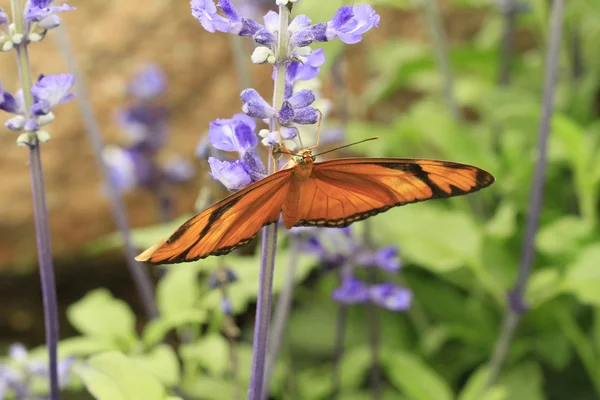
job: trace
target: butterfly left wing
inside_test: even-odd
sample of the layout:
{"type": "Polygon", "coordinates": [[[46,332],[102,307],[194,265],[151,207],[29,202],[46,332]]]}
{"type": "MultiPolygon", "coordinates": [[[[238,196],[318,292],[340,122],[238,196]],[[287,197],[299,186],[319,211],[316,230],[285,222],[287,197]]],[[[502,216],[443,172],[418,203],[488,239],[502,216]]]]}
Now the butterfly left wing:
{"type": "Polygon", "coordinates": [[[304,184],[299,204],[298,220],[293,226],[309,226],[342,227],[385,211],[394,207],[425,200],[463,195],[477,191],[492,184],[495,177],[482,169],[469,165],[445,161],[391,158],[350,158],[331,160],[314,164],[312,175],[304,184]]]}
{"type": "Polygon", "coordinates": [[[291,169],[277,172],[231,195],[196,215],[179,227],[177,231],[167,239],[156,244],[139,255],[135,260],[157,264],[168,264],[192,261],[212,255],[225,255],[234,249],[247,243],[253,238],[261,227],[277,221],[281,212],[281,208],[288,191],[291,169]]]}

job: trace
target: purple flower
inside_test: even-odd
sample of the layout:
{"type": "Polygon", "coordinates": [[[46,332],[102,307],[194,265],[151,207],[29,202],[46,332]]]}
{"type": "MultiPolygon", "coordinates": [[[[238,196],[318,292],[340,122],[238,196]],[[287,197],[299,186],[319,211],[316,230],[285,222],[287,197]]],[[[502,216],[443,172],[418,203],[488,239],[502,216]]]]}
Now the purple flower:
{"type": "Polygon", "coordinates": [[[258,143],[258,139],[254,132],[256,125],[254,119],[242,113],[234,114],[233,119],[218,119],[210,123],[209,133],[208,135],[210,143],[217,149],[225,151],[236,151],[242,156],[249,150],[255,148],[258,143]]]}
{"type": "Polygon", "coordinates": [[[324,49],[317,49],[308,56],[304,57],[299,57],[301,61],[292,61],[286,72],[287,73],[286,80],[290,85],[300,80],[309,80],[314,78],[318,75],[320,68],[326,61],[324,49]]]}
{"type": "Polygon", "coordinates": [[[69,74],[61,74],[57,75],[41,76],[39,80],[35,83],[31,89],[31,93],[34,99],[34,103],[31,108],[32,113],[37,116],[49,114],[51,109],[74,98],[75,94],[69,92],[74,87],[75,79],[73,75],[69,74]]]}
{"type": "Polygon", "coordinates": [[[151,152],[158,152],[164,145],[168,133],[167,124],[168,113],[165,107],[159,106],[153,106],[146,104],[136,104],[120,112],[117,117],[117,121],[121,127],[130,138],[134,144],[140,144],[151,152]]]}
{"type": "Polygon", "coordinates": [[[338,38],[343,42],[347,44],[353,44],[361,41],[363,34],[372,28],[378,26],[380,17],[370,5],[365,4],[357,6],[344,6],[339,9],[331,20],[327,23],[327,27],[325,35],[327,42],[338,38]]]}
{"type": "Polygon", "coordinates": [[[57,13],[74,10],[76,8],[64,4],[60,6],[50,6],[53,0],[32,0],[27,3],[25,10],[25,19],[29,22],[37,22],[40,27],[44,29],[51,29],[59,26],[61,21],[57,13]]]}
{"type": "Polygon", "coordinates": [[[128,89],[129,95],[130,95],[142,101],[147,101],[157,97],[163,94],[166,88],[166,76],[162,69],[156,65],[147,65],[130,81],[128,89]]]}
{"type": "Polygon", "coordinates": [[[369,299],[369,286],[354,277],[347,277],[343,279],[341,286],[335,289],[332,293],[332,298],[336,301],[345,304],[358,304],[367,302],[369,299]]]}
{"type": "Polygon", "coordinates": [[[357,263],[366,267],[377,267],[390,272],[398,272],[401,266],[401,263],[398,254],[398,249],[393,246],[389,246],[380,249],[375,252],[364,252],[359,255],[357,259],[357,263]]]}
{"type": "Polygon", "coordinates": [[[243,162],[239,160],[227,161],[222,161],[212,157],[211,156],[208,160],[211,170],[210,174],[212,178],[219,181],[228,189],[232,191],[237,191],[251,184],[252,183],[252,179],[243,162]]]}
{"type": "Polygon", "coordinates": [[[230,28],[229,20],[217,14],[217,8],[212,0],[191,0],[190,3],[192,11],[192,15],[197,18],[205,30],[212,33],[216,31],[229,32],[230,28]]]}
{"type": "Polygon", "coordinates": [[[230,284],[235,282],[239,279],[236,273],[228,267],[224,267],[213,272],[209,275],[208,282],[209,288],[214,289],[219,287],[222,285],[230,284]]]}
{"type": "Polygon", "coordinates": [[[124,148],[113,146],[107,146],[103,151],[102,156],[109,170],[109,174],[114,184],[120,191],[124,191],[132,189],[137,186],[144,186],[151,187],[156,183],[155,178],[158,172],[156,167],[151,160],[140,147],[124,148]]]}
{"type": "Polygon", "coordinates": [[[412,293],[410,290],[396,286],[391,283],[382,283],[384,284],[374,285],[369,288],[369,297],[373,303],[392,311],[401,311],[406,310],[410,307],[412,299],[412,293]]]}
{"type": "MultiPolygon", "coordinates": [[[[0,7],[0,25],[4,25],[8,24],[8,17],[6,13],[4,11],[2,7],[0,7]]],[[[1,399],[1,395],[0,397],[1,399]]]]}
{"type": "Polygon", "coordinates": [[[9,92],[4,91],[0,85],[0,110],[2,110],[10,113],[17,114],[21,112],[21,107],[19,103],[16,98],[12,96],[9,92]]]}
{"type": "Polygon", "coordinates": [[[251,117],[256,118],[264,119],[273,117],[276,113],[275,109],[264,100],[256,90],[249,88],[251,89],[246,89],[240,94],[240,98],[244,103],[242,107],[242,111],[251,117]]]}
{"type": "Polygon", "coordinates": [[[186,182],[192,179],[194,175],[195,171],[193,165],[187,160],[177,155],[173,155],[168,159],[163,167],[163,174],[167,181],[175,183],[181,183],[186,182]]]}
{"type": "Polygon", "coordinates": [[[305,89],[297,92],[288,98],[283,102],[281,110],[278,113],[278,119],[281,124],[285,126],[293,122],[300,124],[313,124],[317,122],[319,115],[317,110],[312,107],[307,107],[315,101],[315,96],[312,91],[305,89]]]}

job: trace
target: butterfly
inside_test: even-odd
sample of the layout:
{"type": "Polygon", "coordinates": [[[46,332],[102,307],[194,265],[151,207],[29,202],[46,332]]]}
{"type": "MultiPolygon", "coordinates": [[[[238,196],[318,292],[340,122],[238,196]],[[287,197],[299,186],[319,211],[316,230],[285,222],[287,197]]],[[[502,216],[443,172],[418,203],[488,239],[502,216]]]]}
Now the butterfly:
{"type": "Polygon", "coordinates": [[[293,159],[283,169],[268,176],[227,197],[194,216],[182,225],[167,239],[159,242],[139,255],[135,260],[157,264],[168,264],[193,261],[211,256],[224,255],[252,240],[263,226],[278,222],[282,213],[284,226],[289,229],[296,226],[343,227],[386,211],[393,207],[431,199],[452,197],[475,192],[492,184],[495,178],[489,173],[475,166],[447,161],[397,158],[345,158],[316,162],[312,150],[314,146],[294,154],[284,149],[293,159]]]}

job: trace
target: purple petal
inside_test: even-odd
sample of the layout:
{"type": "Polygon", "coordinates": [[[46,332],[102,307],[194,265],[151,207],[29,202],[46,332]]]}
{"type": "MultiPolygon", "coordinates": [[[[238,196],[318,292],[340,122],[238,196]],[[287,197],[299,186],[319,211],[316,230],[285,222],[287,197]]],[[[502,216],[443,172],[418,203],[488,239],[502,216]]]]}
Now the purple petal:
{"type": "Polygon", "coordinates": [[[117,146],[107,146],[102,153],[102,157],[108,169],[109,175],[112,182],[120,192],[134,188],[138,183],[135,163],[129,152],[117,146]]]}
{"type": "Polygon", "coordinates": [[[264,178],[267,174],[267,172],[262,161],[258,155],[255,150],[249,150],[243,154],[242,161],[246,167],[246,169],[250,176],[252,180],[252,182],[256,182],[264,178]]]}
{"type": "Polygon", "coordinates": [[[30,22],[39,22],[52,15],[52,14],[67,11],[75,10],[75,8],[64,4],[60,6],[48,6],[52,1],[44,1],[39,3],[38,1],[39,5],[35,5],[35,2],[30,3],[25,12],[25,19],[30,22]]]}
{"type": "Polygon", "coordinates": [[[254,133],[255,123],[253,119],[241,113],[236,115],[231,119],[217,119],[209,124],[209,133],[208,135],[210,143],[217,149],[225,151],[235,151],[242,155],[247,151],[254,148],[258,143],[258,138],[254,133]]]}
{"type": "Polygon", "coordinates": [[[295,17],[289,25],[288,28],[289,32],[293,34],[293,33],[298,31],[299,30],[309,27],[311,23],[311,19],[308,16],[301,14],[295,17]]]}
{"type": "Polygon", "coordinates": [[[261,45],[269,47],[270,46],[275,44],[278,37],[265,28],[262,28],[256,32],[253,36],[253,40],[257,43],[261,45]]]}
{"type": "Polygon", "coordinates": [[[274,11],[268,11],[265,15],[263,21],[264,19],[264,24],[267,29],[272,32],[276,32],[278,31],[279,17],[278,13],[274,11]]]}
{"type": "Polygon", "coordinates": [[[144,101],[150,100],[163,94],[166,88],[166,76],[162,69],[156,65],[147,65],[133,78],[129,84],[128,91],[130,95],[144,101]]]}
{"type": "Polygon", "coordinates": [[[26,348],[23,344],[19,343],[14,343],[9,347],[8,352],[9,357],[18,363],[22,363],[26,361],[28,357],[28,353],[26,348]]]}
{"type": "Polygon", "coordinates": [[[217,8],[212,0],[191,0],[190,3],[192,11],[192,15],[199,21],[205,30],[212,33],[216,31],[229,32],[230,28],[229,20],[217,14],[217,8]]]}
{"type": "Polygon", "coordinates": [[[32,110],[36,116],[46,114],[53,108],[62,103],[69,101],[75,96],[73,93],[69,93],[74,86],[75,80],[74,76],[70,74],[61,74],[57,75],[52,75],[44,76],[34,84],[30,91],[34,99],[34,103],[32,106],[32,110]]]}
{"type": "Polygon", "coordinates": [[[299,47],[303,47],[308,46],[315,41],[315,37],[312,29],[306,28],[292,34],[290,40],[290,45],[292,48],[299,47]]]}
{"type": "Polygon", "coordinates": [[[218,180],[228,189],[233,191],[242,189],[252,183],[251,177],[243,164],[240,160],[228,161],[222,161],[212,157],[211,156],[208,160],[211,170],[210,174],[213,179],[218,180]]]}
{"type": "Polygon", "coordinates": [[[315,96],[312,90],[304,89],[299,91],[294,94],[286,100],[291,104],[291,106],[295,109],[307,107],[315,101],[315,96]]]}
{"type": "Polygon", "coordinates": [[[344,304],[358,304],[367,302],[369,298],[369,289],[367,285],[355,278],[351,277],[346,277],[341,286],[336,289],[332,292],[332,297],[334,300],[344,304]]]}
{"type": "Polygon", "coordinates": [[[2,7],[0,7],[0,25],[4,25],[8,23],[8,17],[6,13],[4,11],[2,7]]]}
{"type": "Polygon", "coordinates": [[[243,27],[242,19],[231,2],[228,0],[219,0],[218,3],[219,7],[221,8],[223,12],[229,19],[229,24],[230,26],[228,31],[233,34],[239,34],[243,27]]]}
{"type": "Polygon", "coordinates": [[[406,310],[410,307],[412,299],[412,292],[408,289],[396,286],[390,283],[382,283],[384,284],[374,285],[369,289],[369,295],[372,302],[382,307],[392,311],[401,311],[406,310]]]}
{"type": "Polygon", "coordinates": [[[327,40],[332,40],[339,37],[344,43],[349,44],[357,43],[362,40],[362,34],[374,27],[378,26],[380,17],[370,5],[365,4],[357,6],[345,6],[340,8],[333,18],[327,25],[327,29],[326,34],[327,40]]]}
{"type": "Polygon", "coordinates": [[[287,125],[292,122],[295,116],[295,112],[292,106],[288,101],[284,101],[281,108],[278,113],[277,117],[281,125],[287,125]]]}
{"type": "Polygon", "coordinates": [[[242,92],[240,96],[244,104],[242,109],[245,113],[251,117],[263,119],[266,118],[270,118],[276,114],[275,110],[260,96],[256,90],[252,89],[247,89],[242,92]]]}
{"type": "Polygon", "coordinates": [[[266,29],[263,25],[249,18],[242,18],[242,26],[240,30],[237,34],[240,36],[244,36],[245,37],[250,36],[254,36],[255,34],[263,29],[266,29]]]}
{"type": "Polygon", "coordinates": [[[21,112],[17,99],[9,93],[5,91],[0,91],[0,110],[2,110],[10,113],[17,114],[21,112]]]}
{"type": "Polygon", "coordinates": [[[295,115],[293,121],[294,122],[300,124],[313,124],[317,122],[320,116],[319,112],[315,108],[311,107],[306,107],[294,110],[295,115]]]}
{"type": "Polygon", "coordinates": [[[378,267],[382,269],[386,270],[390,272],[398,272],[401,266],[401,263],[398,254],[398,250],[395,246],[391,246],[380,249],[376,252],[375,257],[376,262],[378,267]]]}

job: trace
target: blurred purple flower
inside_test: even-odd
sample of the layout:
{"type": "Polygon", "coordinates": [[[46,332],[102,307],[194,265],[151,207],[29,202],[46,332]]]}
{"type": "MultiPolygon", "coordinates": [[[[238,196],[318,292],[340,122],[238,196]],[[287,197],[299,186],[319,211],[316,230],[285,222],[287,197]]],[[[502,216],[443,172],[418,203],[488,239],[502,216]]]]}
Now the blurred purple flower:
{"type": "Polygon", "coordinates": [[[366,267],[377,267],[390,272],[397,272],[400,270],[401,264],[398,254],[398,249],[393,246],[389,246],[380,249],[374,252],[364,252],[359,255],[356,262],[360,265],[366,267]]]}
{"type": "Polygon", "coordinates": [[[341,286],[336,289],[332,292],[332,297],[334,300],[344,304],[357,304],[366,303],[369,299],[369,286],[355,278],[350,276],[343,279],[341,286]]]}
{"type": "Polygon", "coordinates": [[[239,279],[236,273],[232,269],[228,267],[224,267],[212,272],[209,276],[208,280],[208,284],[209,288],[214,289],[220,287],[221,285],[225,285],[230,284],[235,282],[239,279]]]}
{"type": "Polygon", "coordinates": [[[117,121],[130,140],[126,146],[120,147],[109,146],[103,152],[103,157],[109,169],[109,173],[114,184],[122,191],[130,190],[136,187],[143,187],[154,192],[160,199],[161,208],[167,217],[170,213],[168,209],[170,202],[166,197],[164,187],[173,184],[182,183],[190,180],[194,174],[193,165],[178,155],[172,155],[164,163],[159,163],[157,159],[165,144],[168,133],[168,122],[169,112],[163,105],[157,104],[167,87],[166,75],[157,65],[146,65],[139,73],[134,76],[128,86],[128,93],[134,102],[128,107],[117,113],[117,121]]]}
{"type": "Polygon", "coordinates": [[[7,25],[8,23],[8,16],[4,11],[2,7],[0,7],[0,25],[7,25]]]}
{"type": "Polygon", "coordinates": [[[164,71],[156,65],[151,64],[144,67],[129,83],[128,90],[129,95],[142,101],[148,101],[160,96],[166,91],[166,77],[164,71]]]}
{"type": "Polygon", "coordinates": [[[369,288],[369,296],[371,301],[375,304],[392,311],[405,311],[410,307],[412,300],[412,292],[408,289],[397,286],[391,283],[384,283],[382,284],[374,285],[369,288]]]}

